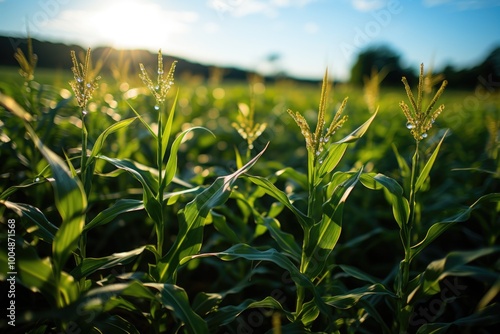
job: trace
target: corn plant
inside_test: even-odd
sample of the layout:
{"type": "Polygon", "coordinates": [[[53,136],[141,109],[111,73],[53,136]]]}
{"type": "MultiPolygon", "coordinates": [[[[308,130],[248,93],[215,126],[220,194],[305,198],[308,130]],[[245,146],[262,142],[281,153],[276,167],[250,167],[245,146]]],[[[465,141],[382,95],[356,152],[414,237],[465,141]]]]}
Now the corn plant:
{"type": "MultiPolygon", "coordinates": [[[[382,174],[364,174],[361,178],[361,182],[370,189],[383,189],[387,198],[393,209],[393,214],[400,230],[400,237],[404,254],[404,258],[400,263],[394,279],[394,294],[390,297],[395,301],[394,310],[396,317],[393,324],[394,330],[400,333],[406,333],[409,327],[415,311],[415,305],[423,298],[435,295],[441,291],[439,285],[440,281],[453,273],[457,274],[466,270],[472,271],[467,275],[473,277],[479,275],[479,268],[469,267],[465,268],[466,264],[482,256],[497,252],[499,248],[491,248],[468,252],[459,252],[449,253],[445,258],[431,262],[424,271],[412,278],[412,265],[420,253],[442,234],[457,223],[467,220],[472,212],[482,204],[491,201],[498,201],[499,194],[490,194],[483,196],[465,210],[441,221],[424,225],[429,226],[424,238],[422,235],[423,226],[420,215],[419,194],[429,176],[443,142],[448,132],[445,132],[426,162],[422,165],[421,158],[420,145],[428,136],[428,132],[432,127],[436,119],[444,109],[445,105],[440,105],[436,110],[432,109],[446,87],[448,81],[443,81],[441,85],[424,110],[423,106],[425,85],[424,68],[422,63],[420,73],[416,99],[405,77],[402,79],[411,107],[404,102],[399,104],[407,120],[406,126],[410,131],[415,141],[415,150],[409,166],[395,148],[396,155],[402,174],[405,178],[403,188],[393,179],[382,174]]],[[[436,332],[443,331],[453,325],[451,323],[433,325],[425,324],[418,329],[418,333],[424,333],[433,328],[436,332]]],[[[478,318],[487,317],[493,311],[490,307],[479,310],[462,323],[473,322],[478,318]]]]}
{"type": "MultiPolygon", "coordinates": [[[[204,86],[193,88],[187,99],[181,89],[171,96],[176,62],[166,70],[160,49],[154,78],[143,63],[138,67],[143,87],[120,92],[124,100],[102,113],[96,105],[110,96],[98,76],[101,62],[92,65],[90,49],[79,58],[73,51],[70,87],[71,91],[37,83],[36,58],[30,40],[27,54],[17,50],[22,84],[0,92],[0,141],[2,164],[0,200],[1,219],[17,219],[15,246],[18,293],[16,331],[26,333],[78,332],[83,333],[236,333],[266,330],[275,333],[303,332],[354,333],[444,333],[457,327],[492,328],[498,323],[498,216],[500,194],[488,193],[498,178],[497,121],[489,118],[487,152],[495,166],[479,197],[471,194],[463,211],[448,210],[437,219],[428,212],[426,199],[441,200],[434,175],[447,167],[440,160],[454,129],[432,134],[435,121],[445,106],[434,107],[445,91],[446,81],[432,94],[441,77],[425,75],[422,65],[415,95],[405,77],[402,81],[409,101],[399,103],[411,135],[413,156],[406,159],[401,139],[393,141],[394,159],[384,157],[384,167],[393,159],[396,170],[380,171],[350,146],[366,143],[365,134],[383,117],[398,118],[376,107],[382,96],[379,86],[383,73],[374,73],[367,83],[366,100],[371,116],[349,135],[334,141],[343,126],[364,117],[348,110],[347,98],[339,102],[337,111],[330,116],[328,71],[324,75],[314,127],[309,112],[278,112],[282,107],[266,100],[267,119],[257,122],[258,109],[252,92],[249,105],[242,103],[242,96],[227,94],[229,103],[214,103],[204,86]],[[438,248],[445,232],[454,233],[457,223],[481,221],[468,247],[438,248]],[[221,122],[216,130],[200,121],[208,108],[222,120],[225,105],[240,109],[235,122],[221,122]],[[371,244],[384,263],[381,268],[356,256],[371,244]],[[225,158],[234,154],[228,147],[240,135],[245,152],[234,150],[235,162],[213,156],[216,147],[225,158]],[[280,141],[298,155],[288,164],[273,144],[280,141]],[[193,103],[193,123],[186,123],[178,107],[186,108],[193,103]],[[421,318],[422,310],[439,302],[439,313],[421,318]],[[462,282],[479,281],[480,291],[467,292],[462,282]],[[305,139],[305,148],[291,147],[299,130],[305,139]],[[389,219],[390,228],[377,226],[376,215],[389,219]],[[197,145],[186,140],[201,130],[197,145]],[[271,134],[281,125],[288,126],[278,137],[271,134]],[[183,158],[199,160],[182,167],[183,158]],[[444,317],[451,311],[459,310],[456,317],[444,317]],[[377,198],[372,207],[367,198],[377,198]],[[390,262],[384,255],[394,253],[390,262]]],[[[0,282],[6,283],[5,269],[11,261],[5,243],[13,244],[11,235],[0,230],[0,282]]],[[[369,131],[368,149],[377,151],[380,137],[369,131]]],[[[128,75],[116,71],[129,66],[125,60],[112,74],[121,81],[128,75]]],[[[2,317],[0,327],[7,326],[2,317]]]]}
{"type": "MultiPolygon", "coordinates": [[[[343,101],[326,130],[325,123],[329,85],[328,80],[328,72],[326,72],[323,81],[316,128],[313,134],[304,116],[297,112],[287,111],[299,127],[306,141],[307,157],[307,171],[306,175],[288,169],[277,172],[276,175],[285,175],[293,178],[306,189],[306,209],[301,209],[289,198],[285,192],[276,187],[269,178],[248,175],[247,179],[293,213],[303,232],[301,247],[293,236],[281,230],[280,223],[274,216],[280,211],[264,215],[252,209],[254,218],[258,225],[265,226],[276,243],[279,249],[271,248],[262,250],[247,244],[236,244],[225,251],[191,256],[190,259],[208,256],[216,256],[223,260],[229,261],[241,258],[248,260],[270,262],[289,272],[296,287],[296,303],[294,311],[286,310],[279,301],[271,296],[259,301],[251,300],[246,301],[236,307],[228,307],[227,311],[220,308],[220,312],[227,312],[226,320],[214,315],[212,326],[217,326],[217,321],[228,322],[246,309],[264,307],[274,309],[283,314],[291,323],[282,328],[310,328],[320,313],[330,319],[328,330],[334,330],[336,326],[327,305],[335,306],[336,302],[321,295],[320,290],[325,278],[329,275],[331,264],[328,259],[339,238],[342,226],[342,213],[346,200],[362,173],[361,169],[355,172],[339,172],[332,173],[346,151],[348,144],[357,141],[367,130],[376,114],[349,135],[335,143],[331,141],[333,135],[348,119],[342,115],[348,98],[343,101]]],[[[373,292],[372,287],[364,291],[358,291],[357,298],[369,293],[389,293],[384,290],[373,292]]],[[[248,208],[253,206],[244,195],[235,195],[238,200],[248,203],[248,208]]]]}

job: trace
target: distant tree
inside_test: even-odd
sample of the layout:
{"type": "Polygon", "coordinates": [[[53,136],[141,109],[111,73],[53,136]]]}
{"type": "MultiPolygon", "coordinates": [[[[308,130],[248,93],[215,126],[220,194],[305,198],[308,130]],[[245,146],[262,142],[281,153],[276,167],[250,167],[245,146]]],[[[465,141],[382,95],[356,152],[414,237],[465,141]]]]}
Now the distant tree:
{"type": "Polygon", "coordinates": [[[468,68],[457,69],[452,65],[449,64],[445,66],[442,72],[449,83],[449,88],[469,89],[473,89],[478,85],[483,85],[490,91],[493,89],[497,89],[500,81],[500,46],[493,49],[485,58],[482,62],[472,67],[468,68]]]}
{"type": "Polygon", "coordinates": [[[382,70],[387,74],[382,84],[393,85],[397,85],[401,83],[401,77],[406,76],[410,82],[412,80],[414,75],[412,71],[404,69],[401,64],[401,56],[387,45],[380,45],[378,46],[372,46],[366,49],[359,54],[351,70],[351,75],[350,82],[356,85],[362,85],[364,81],[364,77],[369,77],[374,68],[378,73],[382,70]]]}

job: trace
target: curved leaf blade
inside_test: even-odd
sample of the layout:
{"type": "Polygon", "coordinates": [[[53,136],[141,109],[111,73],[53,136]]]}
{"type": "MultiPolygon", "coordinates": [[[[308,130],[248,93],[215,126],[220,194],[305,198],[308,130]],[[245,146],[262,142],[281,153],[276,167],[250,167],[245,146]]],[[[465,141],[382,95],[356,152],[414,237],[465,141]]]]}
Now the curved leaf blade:
{"type": "Polygon", "coordinates": [[[45,242],[52,243],[55,235],[59,229],[54,225],[48,221],[44,214],[37,208],[28,204],[19,203],[15,203],[8,201],[0,201],[0,203],[5,205],[8,208],[14,211],[18,216],[26,218],[35,224],[30,226],[29,226],[27,222],[23,222],[28,233],[32,233],[38,237],[45,242]]]}
{"type": "Polygon", "coordinates": [[[44,145],[30,126],[26,123],[26,127],[32,139],[37,147],[49,164],[54,178],[52,185],[54,190],[55,204],[62,219],[62,223],[54,238],[52,245],[53,255],[56,272],[60,272],[64,264],[73,250],[77,248],[79,238],[83,229],[85,221],[85,211],[87,207],[87,198],[82,185],[79,179],[73,177],[62,159],[44,145]]]}
{"type": "Polygon", "coordinates": [[[414,258],[431,243],[442,234],[447,230],[459,222],[463,222],[467,220],[472,212],[474,210],[484,202],[500,202],[500,193],[490,193],[492,194],[485,195],[480,198],[474,203],[462,212],[456,215],[437,223],[433,224],[428,230],[426,235],[422,241],[415,245],[411,247],[410,260],[414,258]]]}
{"type": "Polygon", "coordinates": [[[172,310],[177,317],[185,324],[187,329],[190,333],[197,334],[209,333],[207,323],[197,314],[192,309],[189,302],[188,296],[185,290],[178,286],[170,284],[165,284],[145,283],[145,286],[156,288],[160,293],[160,297],[159,299],[162,305],[172,310]]]}
{"type": "Polygon", "coordinates": [[[106,224],[111,221],[119,215],[125,213],[144,209],[143,201],[139,200],[131,199],[120,199],[111,206],[98,214],[98,215],[87,224],[84,227],[83,231],[86,232],[92,229],[92,228],[106,224]]]}
{"type": "Polygon", "coordinates": [[[264,149],[240,169],[233,173],[224,177],[217,178],[212,185],[195,197],[194,200],[187,204],[181,214],[181,220],[178,235],[174,243],[168,252],[158,263],[159,282],[164,282],[168,281],[175,282],[177,268],[184,257],[195,254],[200,250],[203,237],[203,224],[211,209],[226,202],[230,195],[232,186],[236,179],[249,170],[258,160],[262,155],[267,147],[267,145],[264,149]]]}
{"type": "Polygon", "coordinates": [[[132,261],[143,252],[146,247],[147,246],[143,246],[136,249],[127,252],[115,253],[111,255],[105,257],[97,258],[87,258],[83,259],[81,263],[71,271],[71,274],[78,280],[91,274],[99,270],[102,270],[114,267],[115,266],[128,264],[132,261]]]}
{"type": "Polygon", "coordinates": [[[342,217],[344,204],[359,179],[362,169],[352,175],[348,179],[337,186],[329,200],[323,204],[323,212],[322,221],[311,228],[309,240],[311,244],[305,244],[305,256],[302,263],[302,270],[306,275],[312,279],[321,273],[325,265],[325,261],[335,246],[340,236],[342,225],[342,217]]]}
{"type": "Polygon", "coordinates": [[[252,182],[263,189],[266,193],[277,200],[284,205],[294,213],[298,220],[304,230],[308,229],[312,224],[312,220],[304,214],[292,204],[287,195],[282,191],[277,188],[272,182],[265,178],[256,176],[247,175],[246,177],[252,182]]]}
{"type": "Polygon", "coordinates": [[[104,142],[109,135],[119,130],[128,126],[138,118],[136,117],[132,117],[134,118],[125,119],[113,124],[104,130],[99,136],[95,142],[91,152],[90,154],[90,158],[88,162],[90,163],[92,162],[91,160],[98,155],[104,143],[104,142]]]}
{"type": "Polygon", "coordinates": [[[419,192],[418,191],[424,183],[430,172],[436,159],[441,146],[446,136],[448,131],[446,131],[437,146],[429,159],[425,165],[417,179],[415,186],[415,192],[419,192]]]}

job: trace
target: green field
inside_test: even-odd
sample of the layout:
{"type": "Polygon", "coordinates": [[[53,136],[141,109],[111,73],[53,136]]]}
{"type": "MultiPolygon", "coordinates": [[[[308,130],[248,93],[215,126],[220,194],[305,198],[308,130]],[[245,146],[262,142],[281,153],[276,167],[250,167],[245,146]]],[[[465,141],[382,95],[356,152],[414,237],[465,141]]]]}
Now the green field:
{"type": "MultiPolygon", "coordinates": [[[[400,87],[382,87],[369,105],[363,88],[338,83],[323,97],[321,84],[301,84],[288,80],[267,83],[257,76],[244,83],[174,74],[175,84],[161,92],[161,86],[170,84],[166,64],[160,75],[165,81],[157,82],[157,69],[147,68],[152,83],[160,88],[152,93],[141,78],[106,74],[96,83],[94,92],[84,90],[92,84],[91,69],[81,84],[71,71],[36,69],[34,80],[25,81],[14,68],[0,68],[0,149],[2,165],[0,172],[0,258],[2,291],[15,292],[15,317],[1,316],[0,327],[11,333],[371,333],[490,333],[499,324],[500,178],[500,93],[497,87],[478,86],[474,91],[445,90],[430,113],[443,103],[445,108],[420,141],[412,137],[399,102],[411,105],[402,82],[400,87]],[[305,144],[305,123],[299,128],[287,110],[300,113],[314,135],[319,111],[324,113],[324,131],[305,144]],[[345,97],[347,121],[323,144],[323,137],[345,97]],[[92,98],[80,106],[68,81],[92,98]],[[16,281],[13,291],[10,278],[14,274],[16,281]]],[[[440,85],[422,96],[424,109],[440,85]]],[[[417,96],[417,83],[413,83],[413,94],[417,96]]]]}

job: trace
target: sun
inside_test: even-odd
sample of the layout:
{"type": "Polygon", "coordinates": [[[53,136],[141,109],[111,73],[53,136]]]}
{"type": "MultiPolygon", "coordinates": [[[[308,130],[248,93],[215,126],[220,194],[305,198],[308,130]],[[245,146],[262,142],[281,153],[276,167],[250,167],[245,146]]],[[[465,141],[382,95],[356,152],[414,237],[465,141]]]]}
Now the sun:
{"type": "Polygon", "coordinates": [[[146,1],[121,1],[105,2],[89,19],[98,37],[110,46],[117,48],[149,48],[164,45],[167,41],[169,37],[178,27],[178,23],[170,12],[158,4],[146,1]]]}

